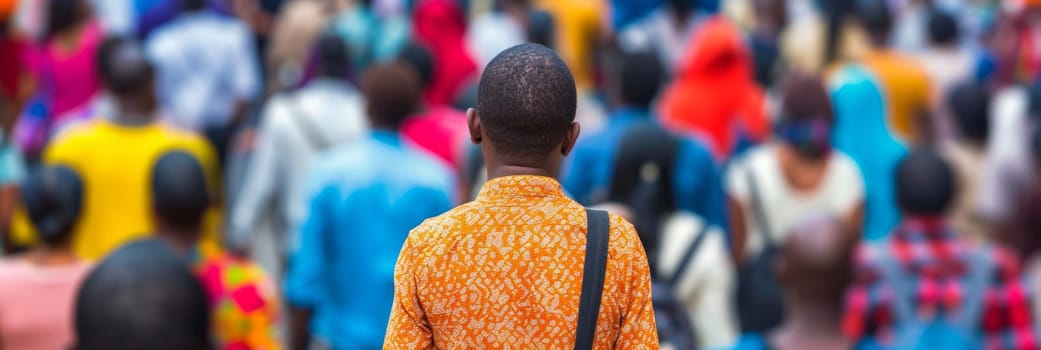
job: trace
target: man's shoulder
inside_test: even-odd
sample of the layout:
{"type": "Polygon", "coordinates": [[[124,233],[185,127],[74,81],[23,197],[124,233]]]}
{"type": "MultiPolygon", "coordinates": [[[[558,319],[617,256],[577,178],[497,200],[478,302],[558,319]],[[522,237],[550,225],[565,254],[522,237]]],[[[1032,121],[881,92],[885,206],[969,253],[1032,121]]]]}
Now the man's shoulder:
{"type": "Polygon", "coordinates": [[[470,220],[466,219],[474,214],[475,206],[475,202],[471,202],[459,206],[442,214],[428,219],[424,221],[409,233],[409,240],[414,248],[420,248],[445,242],[462,231],[455,229],[461,225],[464,225],[470,220]]]}

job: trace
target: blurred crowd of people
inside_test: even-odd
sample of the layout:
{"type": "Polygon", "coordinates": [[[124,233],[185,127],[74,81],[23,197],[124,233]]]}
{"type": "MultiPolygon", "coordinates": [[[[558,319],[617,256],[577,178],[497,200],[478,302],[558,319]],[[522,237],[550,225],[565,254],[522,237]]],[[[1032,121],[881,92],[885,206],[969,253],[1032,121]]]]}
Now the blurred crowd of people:
{"type": "MultiPolygon", "coordinates": [[[[463,215],[452,207],[475,200],[548,197],[558,188],[583,206],[605,209],[632,222],[645,253],[653,287],[657,336],[663,347],[721,349],[1036,349],[1041,347],[1041,61],[1041,0],[0,0],[0,337],[1,349],[197,349],[409,348],[404,313],[414,318],[394,274],[438,258],[403,255],[410,230],[448,211],[465,220],[461,227],[492,237],[499,228],[477,214],[463,215]],[[501,53],[528,42],[550,48],[566,64],[575,85],[574,129],[567,129],[556,181],[505,181],[489,164],[528,167],[544,162],[516,155],[552,142],[540,119],[490,120],[521,111],[551,114],[569,110],[559,82],[533,71],[498,76],[485,70],[501,53]],[[484,78],[506,81],[529,101],[490,106],[486,96],[501,97],[506,86],[485,86],[484,78]]],[[[541,218],[511,218],[510,227],[539,227],[541,218]]],[[[499,339],[486,344],[536,345],[499,339]]]]}

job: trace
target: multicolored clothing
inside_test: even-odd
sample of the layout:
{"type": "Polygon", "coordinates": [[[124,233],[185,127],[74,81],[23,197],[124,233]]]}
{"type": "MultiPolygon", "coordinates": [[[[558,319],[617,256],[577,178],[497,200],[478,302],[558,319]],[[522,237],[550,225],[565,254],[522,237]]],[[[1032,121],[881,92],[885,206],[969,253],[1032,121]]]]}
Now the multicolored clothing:
{"type": "Polygon", "coordinates": [[[282,349],[278,332],[279,313],[280,307],[274,283],[258,265],[222,251],[216,244],[204,243],[199,246],[192,259],[192,267],[206,290],[211,307],[214,336],[219,350],[231,350],[282,349]]]}
{"type": "MultiPolygon", "coordinates": [[[[586,215],[583,206],[566,197],[559,183],[552,178],[535,176],[510,176],[493,179],[486,183],[476,200],[425,222],[410,233],[402,249],[395,271],[395,296],[383,349],[478,348],[530,348],[551,349],[568,348],[574,345],[586,241],[586,215]]],[[[594,349],[658,349],[658,342],[652,304],[648,260],[633,226],[617,216],[611,216],[609,254],[594,349]]]]}
{"type": "MultiPolygon", "coordinates": [[[[969,272],[967,261],[975,248],[957,238],[942,218],[918,219],[906,219],[881,246],[889,250],[891,256],[913,276],[916,312],[929,314],[960,309],[965,295],[962,280],[969,272]]],[[[1021,283],[1019,260],[1010,252],[996,247],[992,251],[993,278],[990,285],[985,288],[980,328],[984,349],[1038,349],[1031,322],[1029,294],[1021,283]]],[[[892,287],[884,284],[881,272],[880,257],[867,246],[862,246],[856,254],[857,268],[854,286],[848,291],[844,328],[850,339],[865,340],[872,338],[883,345],[892,341],[895,335],[892,287]]]]}

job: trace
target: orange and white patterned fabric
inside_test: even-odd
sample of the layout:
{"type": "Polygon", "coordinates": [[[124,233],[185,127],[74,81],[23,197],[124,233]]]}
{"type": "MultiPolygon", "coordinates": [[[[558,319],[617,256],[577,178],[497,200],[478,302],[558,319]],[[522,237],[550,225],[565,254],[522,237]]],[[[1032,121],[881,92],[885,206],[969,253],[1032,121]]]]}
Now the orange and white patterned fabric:
{"type": "MultiPolygon", "coordinates": [[[[403,247],[395,272],[395,299],[383,349],[431,349],[513,348],[570,349],[574,345],[586,239],[586,217],[584,207],[566,197],[557,180],[536,176],[513,176],[494,179],[485,184],[476,200],[425,222],[411,232],[403,247]]],[[[658,349],[658,343],[652,305],[649,269],[645,252],[632,225],[617,216],[612,216],[608,263],[594,349],[658,349]]]]}

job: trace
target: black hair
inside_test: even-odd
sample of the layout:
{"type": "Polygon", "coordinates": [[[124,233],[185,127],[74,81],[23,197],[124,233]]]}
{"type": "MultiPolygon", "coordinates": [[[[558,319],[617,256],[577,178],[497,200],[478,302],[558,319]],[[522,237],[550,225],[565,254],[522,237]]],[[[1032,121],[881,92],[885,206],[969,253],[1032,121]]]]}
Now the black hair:
{"type": "Polygon", "coordinates": [[[338,36],[334,33],[326,31],[320,36],[316,43],[317,71],[318,75],[329,78],[346,79],[349,75],[351,70],[349,49],[346,43],[338,36]]]}
{"type": "Polygon", "coordinates": [[[435,63],[435,59],[430,50],[418,42],[412,41],[407,44],[398,54],[398,61],[412,68],[417,74],[421,87],[426,87],[432,79],[435,63]]]}
{"type": "Polygon", "coordinates": [[[883,38],[888,38],[893,26],[893,16],[888,5],[888,1],[880,0],[857,0],[857,14],[865,30],[874,38],[882,39],[883,38]]]}
{"type": "Polygon", "coordinates": [[[198,230],[201,226],[204,215],[210,204],[210,196],[204,171],[198,160],[193,156],[183,151],[173,151],[163,154],[156,163],[152,173],[152,179],[153,209],[157,218],[164,224],[172,228],[183,230],[198,230]]]}
{"type": "Polygon", "coordinates": [[[82,20],[83,5],[82,0],[48,0],[47,5],[47,10],[46,25],[43,38],[45,42],[52,40],[56,35],[72,28],[82,20]]]}
{"type": "Polygon", "coordinates": [[[948,94],[947,102],[955,121],[959,128],[960,135],[972,141],[983,143],[987,141],[990,130],[990,95],[984,84],[973,81],[968,81],[955,86],[948,94]]]}
{"type": "Polygon", "coordinates": [[[658,93],[664,71],[662,61],[654,51],[643,51],[624,54],[621,60],[620,75],[620,83],[621,97],[624,103],[639,107],[649,107],[658,93]]]}
{"type": "Polygon", "coordinates": [[[940,45],[952,45],[958,42],[960,35],[960,29],[956,18],[949,13],[939,10],[935,10],[931,12],[928,21],[928,28],[929,38],[932,43],[940,45]]]}
{"type": "Polygon", "coordinates": [[[132,39],[121,37],[106,37],[99,46],[97,54],[97,67],[100,78],[108,90],[117,95],[124,95],[152,91],[152,85],[155,74],[154,68],[148,60],[139,43],[132,39]]]}
{"type": "Polygon", "coordinates": [[[897,200],[900,207],[907,214],[919,216],[930,216],[943,215],[949,207],[955,194],[956,185],[953,171],[948,163],[933,151],[926,149],[914,150],[904,158],[898,165],[896,173],[896,184],[897,200]]]}
{"type": "Polygon", "coordinates": [[[189,12],[196,11],[204,9],[207,5],[207,0],[181,0],[181,8],[182,12],[189,12]]]}
{"type": "Polygon", "coordinates": [[[530,11],[528,15],[527,38],[528,42],[542,45],[550,48],[554,47],[556,30],[553,16],[548,12],[543,10],[535,9],[530,11]]]}
{"type": "Polygon", "coordinates": [[[826,38],[826,43],[824,53],[824,63],[829,64],[839,59],[840,40],[842,36],[840,32],[847,18],[856,11],[855,0],[831,0],[822,2],[822,11],[827,19],[826,38]]]}
{"type": "Polygon", "coordinates": [[[819,76],[797,72],[792,72],[782,80],[780,85],[781,95],[781,105],[782,113],[781,122],[792,122],[810,120],[823,120],[830,125],[834,125],[834,111],[832,107],[829,94],[819,76]]]}
{"type": "Polygon", "coordinates": [[[189,271],[187,262],[176,254],[169,246],[157,240],[145,240],[131,243],[120,248],[95,267],[82,284],[76,298],[74,326],[79,350],[113,350],[152,349],[159,350],[204,349],[212,347],[209,309],[205,292],[196,277],[189,271]]]}
{"type": "Polygon", "coordinates": [[[570,125],[575,119],[577,96],[574,78],[563,61],[549,48],[536,44],[521,44],[508,49],[493,58],[481,76],[477,99],[477,111],[490,142],[504,155],[532,160],[541,159],[551,152],[564,138],[570,125]]]}
{"type": "Polygon", "coordinates": [[[30,177],[25,180],[21,193],[22,200],[39,238],[45,244],[51,246],[61,245],[70,242],[74,226],[80,216],[84,191],[82,181],[74,170],[65,166],[45,166],[33,171],[30,177]]]}
{"type": "Polygon", "coordinates": [[[362,79],[362,90],[365,96],[368,112],[373,123],[378,123],[382,126],[389,127],[397,130],[414,111],[421,97],[421,91],[416,73],[402,64],[377,64],[369,67],[362,79]]]}

